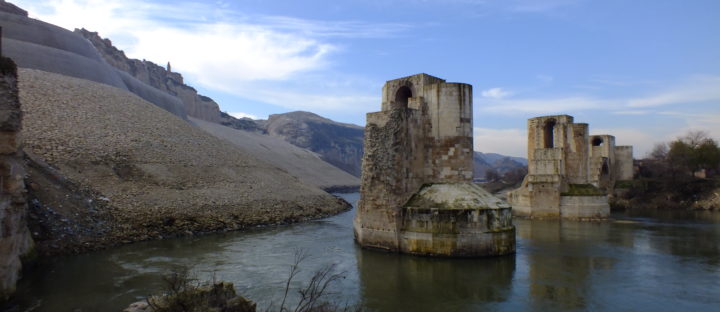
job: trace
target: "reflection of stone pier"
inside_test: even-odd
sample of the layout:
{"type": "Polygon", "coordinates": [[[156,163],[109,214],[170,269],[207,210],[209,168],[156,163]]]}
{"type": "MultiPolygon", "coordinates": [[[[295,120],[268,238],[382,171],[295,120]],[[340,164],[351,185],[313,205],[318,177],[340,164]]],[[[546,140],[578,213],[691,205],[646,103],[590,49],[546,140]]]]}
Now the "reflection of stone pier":
{"type": "Polygon", "coordinates": [[[371,311],[474,311],[497,310],[497,304],[507,302],[511,296],[516,264],[516,257],[492,257],[480,259],[441,259],[425,257],[414,257],[399,255],[391,255],[375,252],[357,251],[357,259],[362,301],[360,305],[371,311]]]}
{"type": "Polygon", "coordinates": [[[633,179],[633,167],[632,146],[615,146],[615,137],[608,135],[589,135],[589,128],[587,123],[573,123],[573,116],[563,115],[532,118],[528,120],[528,173],[520,188],[511,192],[508,197],[513,206],[514,215],[545,218],[598,219],[609,217],[608,195],[613,192],[616,182],[633,179]]]}
{"type": "Polygon", "coordinates": [[[447,83],[441,79],[423,74],[387,81],[383,88],[381,112],[367,114],[360,203],[354,223],[355,239],[361,246],[415,254],[446,256],[482,256],[507,254],[515,251],[515,229],[512,223],[510,206],[471,182],[473,161],[472,118],[472,86],[460,83],[447,83]]]}

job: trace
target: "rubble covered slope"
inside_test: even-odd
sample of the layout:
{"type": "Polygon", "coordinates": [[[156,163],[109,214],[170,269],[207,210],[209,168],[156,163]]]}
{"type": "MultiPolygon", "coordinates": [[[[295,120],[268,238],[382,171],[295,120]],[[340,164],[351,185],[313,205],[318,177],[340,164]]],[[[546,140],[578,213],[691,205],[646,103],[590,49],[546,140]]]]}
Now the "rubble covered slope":
{"type": "MultiPolygon", "coordinates": [[[[109,212],[108,226],[102,240],[132,241],[161,237],[167,234],[240,228],[255,224],[291,221],[338,212],[348,207],[344,203],[318,188],[303,183],[283,170],[257,159],[223,140],[219,139],[124,90],[89,81],[31,69],[20,69],[19,74],[20,99],[25,116],[23,134],[25,150],[40,157],[69,180],[97,198],[109,212]]],[[[64,222],[74,223],[73,216],[82,215],[82,211],[64,211],[64,222]]],[[[62,202],[51,203],[44,208],[62,212],[62,202]]]]}

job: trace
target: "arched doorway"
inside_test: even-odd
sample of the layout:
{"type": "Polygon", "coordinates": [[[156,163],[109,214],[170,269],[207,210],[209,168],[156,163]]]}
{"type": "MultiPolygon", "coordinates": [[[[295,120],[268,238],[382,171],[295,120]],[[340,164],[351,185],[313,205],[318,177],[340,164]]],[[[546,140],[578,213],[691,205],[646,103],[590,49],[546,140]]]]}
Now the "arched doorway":
{"type": "Polygon", "coordinates": [[[556,124],[555,119],[551,119],[547,121],[546,122],[544,126],[544,148],[553,148],[554,146],[554,128],[556,124]]]}
{"type": "Polygon", "coordinates": [[[412,94],[412,90],[407,86],[401,86],[397,91],[395,97],[395,102],[394,108],[407,108],[408,106],[408,100],[413,96],[412,94]]]}
{"type": "Polygon", "coordinates": [[[609,174],[608,158],[604,157],[602,158],[601,175],[604,176],[605,176],[609,174]]]}

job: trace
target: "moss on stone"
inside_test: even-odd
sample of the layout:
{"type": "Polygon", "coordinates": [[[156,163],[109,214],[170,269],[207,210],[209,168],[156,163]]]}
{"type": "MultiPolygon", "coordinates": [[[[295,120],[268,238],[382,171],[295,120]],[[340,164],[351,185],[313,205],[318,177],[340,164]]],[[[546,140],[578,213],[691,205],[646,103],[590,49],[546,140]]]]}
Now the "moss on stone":
{"type": "Polygon", "coordinates": [[[606,195],[606,193],[594,186],[590,184],[569,184],[568,191],[561,193],[561,196],[599,196],[606,195]]]}
{"type": "Polygon", "coordinates": [[[619,189],[628,189],[632,187],[633,187],[634,184],[632,180],[620,180],[615,182],[614,188],[619,189]]]}

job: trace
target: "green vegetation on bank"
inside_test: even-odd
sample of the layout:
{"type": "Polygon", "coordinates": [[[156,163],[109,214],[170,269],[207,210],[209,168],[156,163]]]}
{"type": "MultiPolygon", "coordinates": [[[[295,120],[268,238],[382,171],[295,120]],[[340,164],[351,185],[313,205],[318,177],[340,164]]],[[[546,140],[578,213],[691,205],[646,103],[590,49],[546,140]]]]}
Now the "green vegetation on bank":
{"type": "Polygon", "coordinates": [[[698,131],[689,133],[682,137],[668,143],[657,144],[647,159],[638,160],[638,175],[634,181],[619,181],[615,188],[628,189],[613,201],[613,208],[667,208],[674,209],[678,208],[691,209],[699,208],[708,209],[718,209],[718,203],[706,200],[720,187],[720,149],[716,140],[711,138],[704,132],[698,131]],[[701,202],[707,202],[702,205],[697,204],[701,202]]]}

